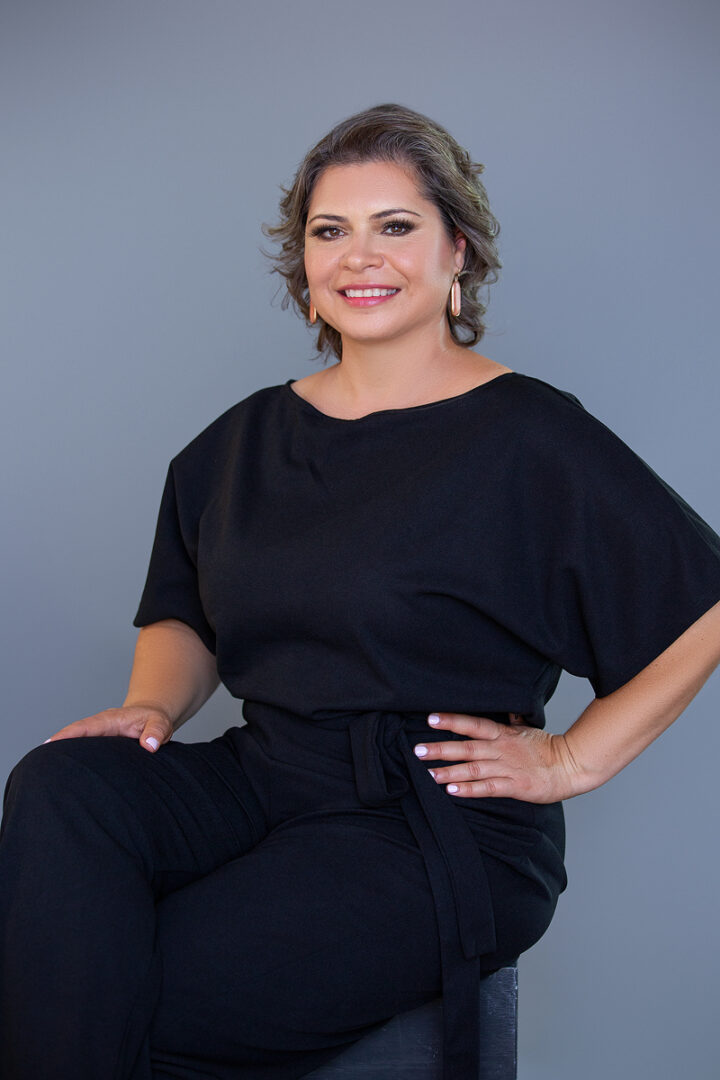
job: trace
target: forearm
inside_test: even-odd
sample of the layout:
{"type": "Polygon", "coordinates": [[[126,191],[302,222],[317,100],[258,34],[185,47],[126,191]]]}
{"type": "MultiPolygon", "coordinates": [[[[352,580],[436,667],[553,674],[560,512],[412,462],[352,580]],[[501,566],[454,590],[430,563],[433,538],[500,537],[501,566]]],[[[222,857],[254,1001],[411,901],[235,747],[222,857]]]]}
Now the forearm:
{"type": "Polygon", "coordinates": [[[123,706],[149,706],[161,709],[172,720],[174,730],[197,712],[218,686],[219,681],[215,659],[195,632],[186,624],[174,619],[168,619],[142,628],[138,635],[129,687],[123,706]]]}
{"type": "Polygon", "coordinates": [[[606,782],[637,756],[677,718],[697,693],[720,661],[720,603],[705,614],[653,662],[628,683],[606,697],[595,699],[559,741],[559,746],[573,785],[572,796],[591,790],[606,782]]]}

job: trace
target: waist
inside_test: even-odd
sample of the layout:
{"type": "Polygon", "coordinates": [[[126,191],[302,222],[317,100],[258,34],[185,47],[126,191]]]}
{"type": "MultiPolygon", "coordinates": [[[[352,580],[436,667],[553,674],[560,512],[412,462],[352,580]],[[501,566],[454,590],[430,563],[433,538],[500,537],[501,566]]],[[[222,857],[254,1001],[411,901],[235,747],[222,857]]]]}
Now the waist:
{"type": "MultiPolygon", "coordinates": [[[[407,750],[420,742],[427,744],[443,741],[468,741],[468,737],[451,731],[434,729],[427,722],[427,714],[419,712],[350,712],[310,718],[264,703],[246,701],[243,710],[249,732],[269,759],[308,770],[319,777],[325,774],[355,784],[360,773],[365,774],[368,767],[376,773],[403,773],[409,781],[411,773],[428,781],[428,769],[433,763],[432,751],[422,760],[407,750]]],[[[494,837],[493,850],[498,851],[499,833],[510,831],[506,843],[504,838],[499,848],[514,849],[516,839],[536,830],[545,835],[561,854],[564,849],[564,823],[561,803],[537,804],[504,797],[460,798],[447,794],[442,786],[431,782],[438,795],[452,804],[453,812],[464,817],[473,828],[494,837]]],[[[383,799],[386,803],[399,801],[402,784],[391,783],[383,799]]],[[[509,724],[509,713],[477,712],[500,723],[509,724]]]]}
{"type": "MultiPolygon", "coordinates": [[[[319,738],[328,747],[342,744],[343,738],[355,724],[363,723],[368,716],[379,717],[381,723],[401,727],[406,734],[421,736],[423,741],[436,741],[465,740],[466,736],[446,730],[438,731],[428,724],[429,712],[384,710],[358,710],[320,714],[304,715],[271,704],[246,700],[243,705],[243,716],[254,731],[273,731],[291,734],[312,746],[319,738]],[[336,734],[341,736],[337,739],[333,738],[336,734]]],[[[483,716],[501,724],[510,724],[510,713],[479,709],[471,715],[483,716]]]]}

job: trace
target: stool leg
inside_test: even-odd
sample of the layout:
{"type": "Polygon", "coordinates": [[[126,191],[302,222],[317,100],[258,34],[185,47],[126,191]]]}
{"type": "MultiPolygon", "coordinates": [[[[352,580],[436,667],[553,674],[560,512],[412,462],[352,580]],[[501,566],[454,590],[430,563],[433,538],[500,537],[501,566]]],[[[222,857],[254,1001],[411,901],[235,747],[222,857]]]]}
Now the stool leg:
{"type": "Polygon", "coordinates": [[[518,975],[516,966],[507,966],[485,977],[482,981],[479,994],[480,1074],[477,1080],[517,1080],[517,1009],[518,975]]]}

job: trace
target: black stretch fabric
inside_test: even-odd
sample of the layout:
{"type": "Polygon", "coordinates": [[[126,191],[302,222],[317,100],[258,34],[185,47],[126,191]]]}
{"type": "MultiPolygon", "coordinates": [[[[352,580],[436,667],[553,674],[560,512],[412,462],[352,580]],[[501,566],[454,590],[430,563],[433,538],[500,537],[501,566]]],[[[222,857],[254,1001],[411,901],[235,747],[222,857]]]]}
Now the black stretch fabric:
{"type": "Polygon", "coordinates": [[[395,803],[404,811],[426,863],[440,930],[445,1004],[445,1076],[471,1076],[478,1039],[472,992],[479,959],[495,949],[491,895],[483,871],[483,849],[537,882],[539,892],[556,898],[562,886],[562,810],[503,799],[455,799],[433,783],[411,749],[423,736],[424,717],[432,710],[502,716],[515,711],[539,727],[562,668],[589,679],[599,697],[614,691],[647,665],[720,597],[720,539],[632,451],[570,396],[534,378],[511,372],[458,396],[427,405],[377,412],[353,421],[326,417],[287,384],[260,390],[222,415],[173,460],[168,474],[148,576],[135,626],[173,617],[189,624],[216,655],[222,681],[244,703],[243,714],[262,739],[297,739],[321,755],[343,729],[350,733],[345,754],[355,771],[359,802],[367,807],[395,803]],[[549,841],[542,858],[522,854],[528,828],[549,841]]]}

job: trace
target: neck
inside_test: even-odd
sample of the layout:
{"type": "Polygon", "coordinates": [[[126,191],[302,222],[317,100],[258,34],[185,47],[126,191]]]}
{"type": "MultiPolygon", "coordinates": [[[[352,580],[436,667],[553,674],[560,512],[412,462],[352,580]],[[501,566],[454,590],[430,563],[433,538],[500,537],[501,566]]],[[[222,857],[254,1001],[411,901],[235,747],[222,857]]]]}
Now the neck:
{"type": "Polygon", "coordinates": [[[431,397],[436,390],[441,390],[456,373],[463,370],[469,361],[477,360],[477,356],[454,342],[446,326],[435,335],[429,334],[427,329],[411,343],[405,336],[395,342],[369,343],[343,340],[342,361],[332,369],[336,393],[342,396],[349,405],[368,409],[400,407],[431,397]]]}

